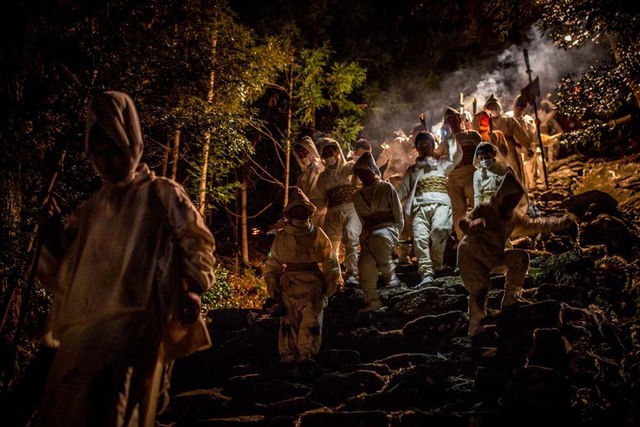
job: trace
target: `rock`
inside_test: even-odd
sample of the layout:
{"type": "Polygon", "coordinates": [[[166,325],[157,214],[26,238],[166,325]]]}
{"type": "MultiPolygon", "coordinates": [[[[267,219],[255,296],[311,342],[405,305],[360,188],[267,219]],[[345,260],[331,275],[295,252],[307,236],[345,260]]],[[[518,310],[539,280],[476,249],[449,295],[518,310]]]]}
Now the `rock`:
{"type": "Polygon", "coordinates": [[[464,287],[460,278],[456,277],[450,279],[457,279],[455,280],[451,280],[444,283],[441,289],[442,289],[443,293],[468,295],[468,292],[465,287],[464,287]]]}
{"type": "Polygon", "coordinates": [[[568,199],[571,195],[571,193],[565,190],[557,189],[551,189],[540,194],[539,200],[543,202],[558,201],[562,201],[568,199]]]}
{"type": "Polygon", "coordinates": [[[574,241],[577,236],[577,229],[572,230],[568,230],[561,233],[570,233],[570,235],[558,235],[550,236],[544,244],[545,249],[550,252],[555,253],[561,253],[569,251],[574,249],[576,245],[574,241]]]}
{"type": "Polygon", "coordinates": [[[261,427],[265,427],[269,425],[266,418],[262,415],[250,415],[246,416],[242,416],[226,418],[214,418],[200,421],[192,425],[200,427],[238,427],[242,426],[261,427]]]}
{"type": "Polygon", "coordinates": [[[369,394],[362,393],[349,399],[337,409],[341,411],[359,411],[382,410],[389,412],[398,411],[410,407],[414,407],[418,408],[429,407],[425,402],[426,394],[421,390],[410,388],[403,388],[369,394]]]}
{"type": "Polygon", "coordinates": [[[530,264],[529,274],[537,287],[543,284],[558,284],[585,287],[592,287],[595,280],[594,270],[595,268],[595,263],[591,258],[582,256],[581,252],[575,251],[569,251],[557,255],[541,256],[532,260],[530,264]]]}
{"type": "Polygon", "coordinates": [[[308,397],[327,405],[336,405],[350,397],[354,396],[361,393],[373,393],[382,389],[385,384],[385,378],[373,371],[356,371],[347,373],[329,373],[319,378],[315,383],[312,391],[308,397]]]}
{"type": "Polygon", "coordinates": [[[468,318],[466,313],[461,311],[452,311],[437,315],[429,315],[418,318],[406,324],[403,329],[403,333],[408,343],[418,347],[440,349],[446,348],[452,338],[466,335],[468,326],[468,318]]]}
{"type": "Polygon", "coordinates": [[[324,427],[328,426],[335,427],[388,427],[389,421],[386,413],[382,411],[356,411],[354,412],[315,412],[303,414],[300,419],[299,427],[324,427]]]}
{"type": "MultiPolygon", "coordinates": [[[[207,350],[195,353],[189,357],[181,358],[175,361],[171,373],[171,389],[172,393],[176,394],[191,390],[211,389],[225,386],[229,378],[229,369],[237,363],[231,360],[227,355],[213,349],[207,350]]],[[[235,338],[244,342],[248,341],[248,332],[235,338]]]]}
{"type": "Polygon", "coordinates": [[[388,366],[383,364],[377,363],[362,363],[364,364],[350,365],[346,365],[341,368],[341,372],[351,372],[361,370],[371,371],[375,372],[384,377],[390,375],[391,371],[388,366]]]}
{"type": "Polygon", "coordinates": [[[497,347],[499,340],[498,329],[496,325],[484,325],[471,339],[472,345],[475,347],[497,347]]]}
{"type": "Polygon", "coordinates": [[[399,370],[391,375],[385,390],[407,389],[416,389],[421,390],[430,395],[434,394],[429,400],[434,402],[439,400],[443,397],[434,395],[444,391],[447,386],[447,378],[458,373],[458,367],[456,363],[449,360],[441,360],[419,365],[411,366],[407,368],[399,370]]]}
{"type": "Polygon", "coordinates": [[[402,427],[421,427],[428,426],[451,427],[465,427],[479,425],[485,425],[482,423],[478,423],[478,416],[476,415],[431,413],[424,413],[412,411],[407,411],[400,414],[398,422],[393,426],[402,427]]]}
{"type": "Polygon", "coordinates": [[[527,420],[527,425],[533,425],[534,420],[546,421],[555,420],[559,422],[567,421],[571,407],[572,390],[568,379],[553,369],[536,366],[529,366],[517,370],[504,392],[502,398],[508,417],[515,419],[527,420]]]}
{"type": "Polygon", "coordinates": [[[596,219],[589,223],[582,226],[579,238],[582,245],[590,245],[605,244],[609,255],[620,255],[627,260],[631,260],[635,259],[635,250],[638,245],[638,238],[621,219],[612,216],[607,214],[601,214],[596,219]]]}
{"type": "Polygon", "coordinates": [[[358,328],[336,336],[327,336],[323,343],[324,348],[330,346],[333,348],[354,350],[356,349],[360,354],[362,359],[367,361],[376,359],[378,357],[370,357],[381,351],[380,345],[382,334],[373,326],[368,328],[358,328]]]}
{"type": "Polygon", "coordinates": [[[229,331],[248,329],[250,322],[250,316],[259,314],[261,310],[255,309],[233,308],[228,308],[224,309],[208,310],[206,317],[212,321],[208,325],[209,331],[216,331],[220,330],[229,331]]]}
{"type": "Polygon", "coordinates": [[[338,369],[345,365],[351,365],[359,363],[361,358],[360,353],[354,350],[334,349],[321,350],[317,356],[315,361],[324,366],[333,369],[338,369]]]}
{"type": "Polygon", "coordinates": [[[418,365],[436,361],[447,360],[444,356],[421,353],[399,353],[401,354],[396,354],[377,361],[376,363],[387,365],[392,370],[396,370],[414,365],[418,365]]]}
{"type": "Polygon", "coordinates": [[[562,207],[574,214],[583,220],[589,220],[596,217],[600,214],[607,214],[617,216],[621,215],[618,209],[618,201],[608,193],[598,190],[590,190],[573,196],[568,198],[563,202],[562,207]]]}
{"type": "Polygon", "coordinates": [[[443,289],[438,287],[430,287],[406,293],[393,298],[389,302],[389,312],[394,312],[400,315],[405,319],[410,319],[421,316],[446,312],[449,311],[466,309],[467,302],[465,295],[445,293],[443,289]]]}
{"type": "MultiPolygon", "coordinates": [[[[418,282],[417,265],[399,266],[397,273],[410,288],[378,289],[384,307],[366,315],[357,315],[364,299],[361,288],[342,289],[332,298],[325,312],[322,349],[315,359],[320,363],[304,366],[280,365],[277,350],[279,320],[253,308],[210,311],[208,328],[214,341],[212,348],[174,362],[170,407],[158,420],[161,425],[262,426],[279,427],[340,425],[386,427],[496,425],[621,425],[635,422],[640,393],[640,330],[637,326],[638,233],[630,218],[638,221],[637,194],[615,200],[603,192],[586,192],[575,185],[582,178],[584,164],[574,159],[556,172],[549,192],[533,192],[536,206],[543,216],[566,214],[566,208],[584,218],[577,248],[571,235],[556,233],[521,239],[513,244],[529,251],[531,262],[522,297],[535,303],[500,310],[505,276],[493,275],[488,300],[488,314],[483,324],[487,331],[471,341],[467,336],[467,292],[457,274],[438,277],[431,288],[411,289],[418,282]]],[[[637,169],[621,164],[610,170],[617,173],[626,166],[626,175],[617,181],[628,191],[640,189],[637,169]]],[[[446,261],[455,261],[451,238],[447,243],[446,261]]],[[[598,166],[605,177],[612,175],[605,163],[598,166]]]]}
{"type": "Polygon", "coordinates": [[[539,328],[560,328],[562,325],[562,311],[560,303],[552,300],[548,300],[526,305],[510,307],[502,311],[498,317],[497,322],[500,336],[527,333],[539,328]]]}
{"type": "Polygon", "coordinates": [[[512,376],[512,371],[510,368],[504,369],[504,366],[497,365],[499,366],[479,366],[476,372],[475,379],[475,385],[476,393],[485,397],[497,397],[502,393],[506,385],[512,376]]]}
{"type": "Polygon", "coordinates": [[[272,403],[268,407],[266,412],[268,415],[291,416],[300,414],[309,411],[325,407],[320,403],[304,397],[296,397],[289,399],[272,403]]]}
{"type": "Polygon", "coordinates": [[[535,292],[533,297],[536,301],[555,300],[559,302],[564,302],[579,307],[586,307],[589,303],[588,296],[588,292],[584,289],[575,286],[565,285],[559,285],[543,284],[538,287],[535,292]]]}
{"type": "Polygon", "coordinates": [[[449,384],[445,391],[446,401],[470,401],[473,399],[475,392],[475,383],[473,379],[463,375],[451,376],[447,379],[448,384],[449,384]]]}
{"type": "Polygon", "coordinates": [[[534,331],[533,336],[533,347],[528,357],[527,366],[535,365],[555,369],[561,372],[567,371],[569,360],[568,353],[571,349],[571,345],[558,329],[545,329],[541,328],[534,331]]]}
{"type": "Polygon", "coordinates": [[[306,396],[312,389],[305,385],[283,380],[266,378],[259,374],[251,374],[249,375],[240,376],[230,378],[229,385],[223,390],[229,395],[235,398],[254,402],[265,403],[271,403],[284,400],[295,397],[306,396]]]}
{"type": "Polygon", "coordinates": [[[217,416],[224,412],[224,406],[229,402],[231,398],[222,394],[221,389],[212,389],[208,390],[195,390],[179,394],[171,398],[170,403],[170,413],[171,417],[183,420],[194,420],[217,416]]]}
{"type": "Polygon", "coordinates": [[[453,355],[459,356],[471,350],[471,339],[466,336],[461,337],[455,337],[451,339],[450,348],[453,355]]]}
{"type": "Polygon", "coordinates": [[[379,347],[377,348],[371,348],[367,355],[367,360],[373,360],[386,357],[393,354],[407,352],[409,350],[402,330],[392,330],[390,331],[385,331],[381,333],[378,341],[379,347]]]}
{"type": "Polygon", "coordinates": [[[354,327],[358,320],[358,310],[363,307],[364,301],[362,289],[354,288],[344,288],[333,295],[323,313],[324,318],[323,323],[324,332],[330,335],[336,334],[342,331],[348,330],[354,327]]]}

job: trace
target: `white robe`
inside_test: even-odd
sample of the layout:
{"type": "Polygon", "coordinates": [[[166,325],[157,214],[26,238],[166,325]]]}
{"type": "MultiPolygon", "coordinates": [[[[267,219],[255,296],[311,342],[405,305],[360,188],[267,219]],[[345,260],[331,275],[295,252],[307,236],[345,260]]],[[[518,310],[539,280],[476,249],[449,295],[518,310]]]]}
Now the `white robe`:
{"type": "MultiPolygon", "coordinates": [[[[358,244],[362,226],[356,212],[352,201],[328,207],[323,228],[331,241],[334,252],[337,258],[340,251],[340,244],[344,245],[345,258],[344,264],[347,274],[356,277],[358,273],[358,244]]],[[[354,161],[346,162],[340,150],[340,157],[335,165],[330,167],[325,165],[325,169],[318,178],[317,188],[323,199],[322,204],[330,206],[329,192],[337,187],[350,186],[352,194],[356,192],[355,180],[352,176],[354,161]]]]}
{"type": "Polygon", "coordinates": [[[282,362],[291,362],[308,360],[318,353],[321,345],[322,331],[322,316],[325,299],[334,293],[342,280],[339,266],[329,240],[321,229],[313,225],[306,227],[297,227],[287,223],[284,228],[277,233],[263,271],[270,295],[283,305],[284,314],[281,318],[279,338],[279,351],[282,362]],[[289,272],[286,266],[303,264],[316,265],[322,263],[322,270],[308,268],[289,272]]]}
{"type": "Polygon", "coordinates": [[[429,157],[422,162],[414,164],[406,171],[398,188],[398,193],[401,200],[407,199],[406,212],[411,216],[412,222],[414,252],[418,260],[418,271],[422,277],[434,275],[435,269],[442,267],[443,258],[447,240],[452,228],[452,218],[451,201],[446,189],[446,185],[439,191],[427,191],[417,194],[417,187],[421,180],[431,178],[445,180],[460,160],[462,155],[459,145],[453,138],[448,141],[449,147],[447,153],[436,160],[429,157]]]}
{"type": "Polygon", "coordinates": [[[365,295],[365,304],[378,299],[376,288],[379,271],[386,285],[399,282],[395,276],[394,265],[391,261],[391,256],[394,248],[398,241],[400,231],[404,225],[404,218],[401,204],[395,189],[390,183],[376,179],[371,185],[365,186],[357,192],[354,201],[355,208],[363,225],[363,230],[360,241],[361,249],[359,260],[359,281],[365,295]],[[374,223],[368,222],[381,214],[388,216],[387,221],[374,223]]]}

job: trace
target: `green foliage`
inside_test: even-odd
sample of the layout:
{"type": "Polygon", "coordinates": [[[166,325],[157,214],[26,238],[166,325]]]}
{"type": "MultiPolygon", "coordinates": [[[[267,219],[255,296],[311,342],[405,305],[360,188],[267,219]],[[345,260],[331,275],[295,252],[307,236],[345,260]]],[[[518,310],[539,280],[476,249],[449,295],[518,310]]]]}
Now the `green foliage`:
{"type": "Polygon", "coordinates": [[[203,313],[213,309],[232,308],[258,308],[262,306],[262,303],[267,296],[266,285],[263,279],[256,276],[253,270],[247,269],[238,275],[234,275],[231,271],[219,265],[215,271],[216,283],[206,292],[202,295],[202,307],[203,313]]]}
{"type": "MultiPolygon", "coordinates": [[[[248,124],[257,113],[252,106],[286,60],[278,43],[271,39],[263,39],[238,22],[225,0],[201,1],[153,0],[142,2],[131,0],[93,4],[77,0],[18,0],[9,4],[5,16],[17,18],[0,42],[0,56],[3,60],[0,77],[4,83],[0,89],[0,142],[3,154],[0,160],[0,173],[3,179],[0,189],[0,283],[3,303],[14,286],[25,288],[25,273],[32,254],[27,249],[34,227],[34,218],[43,197],[43,190],[55,171],[61,172],[53,192],[65,216],[96,190],[101,182],[83,154],[84,125],[86,105],[91,95],[102,90],[117,90],[128,92],[136,102],[142,123],[145,145],[144,161],[155,167],[164,156],[167,138],[179,129],[181,133],[181,149],[177,179],[191,190],[197,188],[203,160],[203,145],[207,134],[211,134],[207,186],[209,207],[220,206],[233,198],[238,187],[236,172],[252,149],[245,135],[248,124]],[[59,169],[58,158],[65,149],[67,153],[63,168],[59,169]]],[[[30,319],[40,319],[49,308],[39,289],[33,293],[30,319]]],[[[24,331],[37,338],[36,330],[29,326],[24,331]]],[[[13,338],[7,326],[2,338],[13,338]]],[[[14,325],[16,319],[9,319],[6,325],[14,325]]],[[[233,298],[242,301],[237,291],[233,298]]],[[[220,293],[220,302],[227,297],[220,293]]]]}
{"type": "Polygon", "coordinates": [[[610,118],[615,118],[628,105],[632,102],[632,94],[621,75],[609,74],[614,64],[602,64],[593,67],[578,80],[574,80],[572,76],[565,76],[559,83],[557,89],[558,101],[557,108],[565,114],[581,118],[581,128],[563,135],[562,144],[569,146],[577,146],[587,148],[600,146],[601,141],[617,137],[619,130],[615,124],[611,123],[610,118]],[[606,99],[600,98],[606,95],[606,99]]]}
{"type": "Polygon", "coordinates": [[[640,17],[637,8],[629,7],[628,1],[620,0],[538,0],[538,4],[542,13],[541,19],[538,23],[539,28],[548,34],[559,47],[567,49],[581,47],[589,40],[608,43],[608,37],[620,36],[629,41],[636,39],[640,28],[640,17]]]}
{"type": "Polygon", "coordinates": [[[293,95],[295,128],[310,126],[315,129],[317,124],[317,114],[320,109],[327,108],[332,114],[333,119],[336,120],[347,115],[363,116],[363,111],[349,98],[363,86],[366,78],[366,70],[353,61],[348,63],[331,60],[332,52],[327,43],[318,49],[303,49],[296,61],[294,69],[294,91],[293,95]]]}
{"type": "Polygon", "coordinates": [[[570,145],[593,146],[617,132],[609,123],[610,120],[628,112],[630,108],[637,108],[640,97],[639,85],[640,79],[640,15],[625,2],[617,0],[588,0],[572,1],[538,0],[543,15],[537,26],[548,35],[560,49],[580,48],[590,41],[606,44],[611,48],[611,59],[593,65],[588,72],[578,78],[574,76],[567,76],[558,84],[558,110],[566,115],[579,117],[582,121],[580,131],[570,133],[564,138],[564,142],[570,145]]]}
{"type": "Polygon", "coordinates": [[[363,128],[360,117],[354,116],[345,116],[345,117],[337,119],[335,123],[335,127],[331,132],[333,136],[340,144],[343,149],[349,150],[357,140],[363,128]]]}
{"type": "Polygon", "coordinates": [[[498,37],[500,41],[507,40],[509,36],[519,29],[528,27],[527,23],[531,21],[536,14],[533,1],[521,1],[515,2],[508,0],[490,0],[483,3],[484,10],[483,16],[490,21],[492,30],[498,37]]]}
{"type": "Polygon", "coordinates": [[[230,271],[219,266],[215,271],[215,283],[209,290],[202,295],[202,307],[204,312],[213,309],[234,307],[232,300],[235,292],[229,280],[230,275],[230,271]]]}
{"type": "Polygon", "coordinates": [[[325,77],[324,69],[327,65],[330,52],[327,46],[317,49],[306,49],[302,51],[297,68],[297,77],[295,81],[298,82],[294,87],[294,99],[297,100],[295,109],[296,115],[302,125],[315,125],[315,118],[316,110],[322,107],[330,105],[330,101],[325,98],[323,91],[325,87],[325,77]]]}

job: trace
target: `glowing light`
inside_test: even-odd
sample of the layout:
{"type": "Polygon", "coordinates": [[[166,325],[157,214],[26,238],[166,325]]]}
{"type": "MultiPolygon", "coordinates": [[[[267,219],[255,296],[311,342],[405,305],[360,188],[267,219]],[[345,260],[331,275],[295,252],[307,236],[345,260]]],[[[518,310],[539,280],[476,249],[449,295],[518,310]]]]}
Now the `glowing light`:
{"type": "Polygon", "coordinates": [[[263,232],[258,228],[252,228],[251,230],[251,234],[254,236],[260,235],[263,232]]]}
{"type": "Polygon", "coordinates": [[[566,35],[564,38],[565,41],[570,42],[572,39],[571,35],[566,35]]]}

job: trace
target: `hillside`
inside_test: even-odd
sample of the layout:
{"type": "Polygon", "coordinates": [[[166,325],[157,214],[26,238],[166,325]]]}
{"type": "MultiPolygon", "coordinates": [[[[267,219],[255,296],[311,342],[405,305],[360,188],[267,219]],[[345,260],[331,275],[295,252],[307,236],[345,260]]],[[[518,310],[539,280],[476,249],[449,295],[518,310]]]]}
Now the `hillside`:
{"type": "Polygon", "coordinates": [[[532,304],[499,312],[504,278],[496,275],[489,298],[490,317],[495,328],[473,343],[467,338],[467,294],[458,275],[437,278],[434,287],[415,290],[418,277],[413,267],[398,270],[408,289],[392,292],[380,289],[385,308],[370,315],[357,316],[362,296],[360,289],[342,289],[325,310],[323,348],[315,364],[292,367],[278,364],[277,341],[278,319],[258,309],[217,310],[207,314],[214,347],[177,362],[173,368],[169,404],[160,418],[163,425],[234,426],[342,426],[509,425],[538,425],[542,422],[564,420],[572,425],[636,425],[640,392],[640,343],[638,335],[638,235],[634,217],[638,204],[638,156],[621,159],[593,159],[586,163],[576,155],[559,161],[550,168],[550,189],[537,191],[534,198],[541,213],[552,216],[569,210],[581,219],[580,231],[571,235],[540,236],[515,242],[518,246],[529,249],[532,260],[524,295],[532,304]]]}

